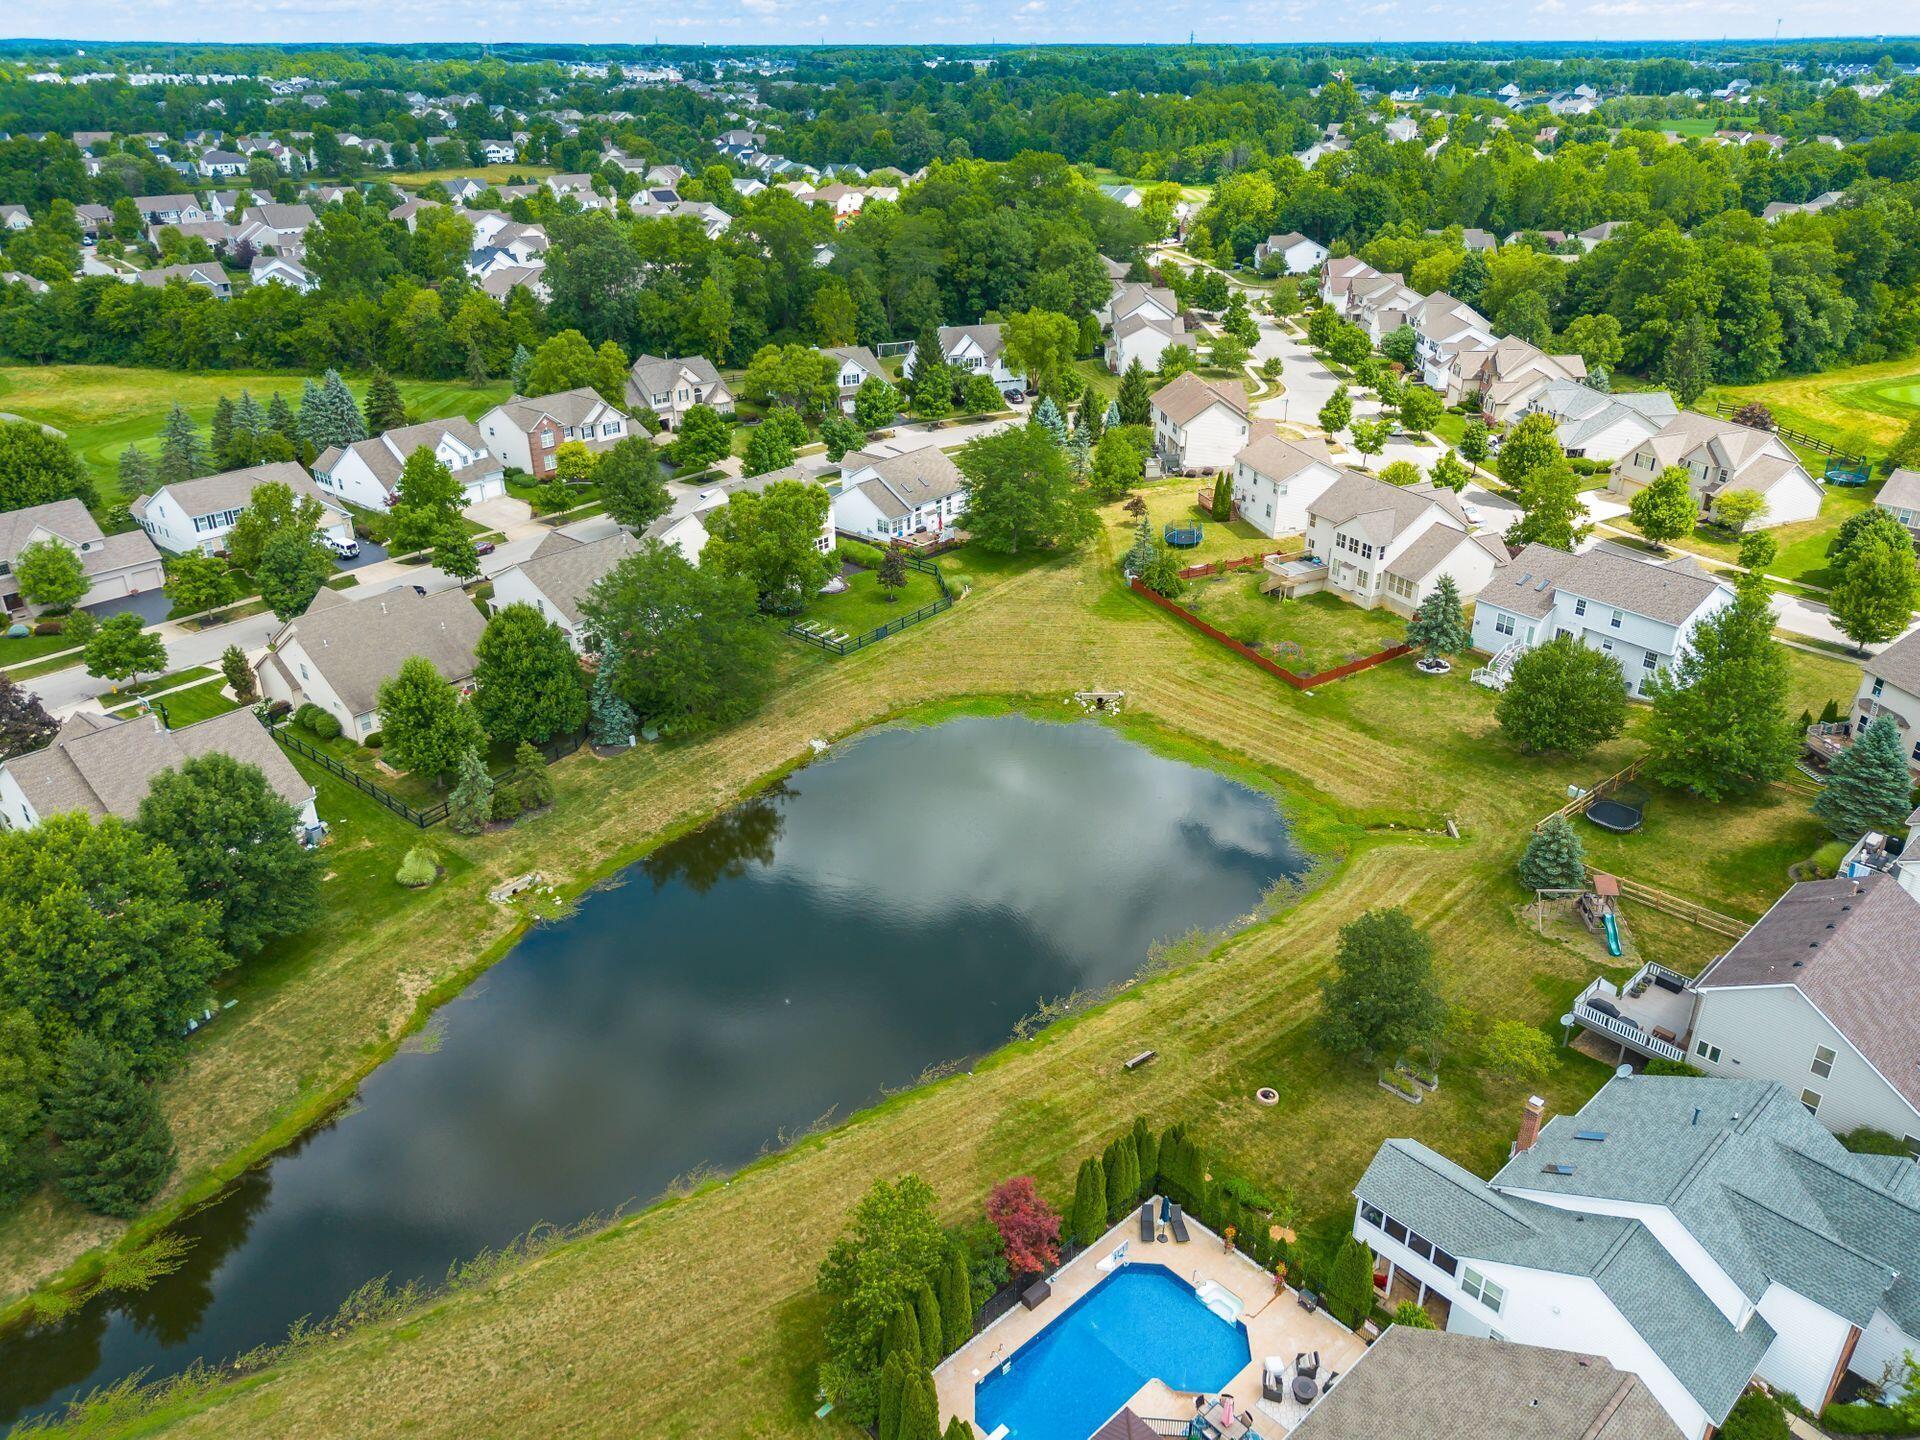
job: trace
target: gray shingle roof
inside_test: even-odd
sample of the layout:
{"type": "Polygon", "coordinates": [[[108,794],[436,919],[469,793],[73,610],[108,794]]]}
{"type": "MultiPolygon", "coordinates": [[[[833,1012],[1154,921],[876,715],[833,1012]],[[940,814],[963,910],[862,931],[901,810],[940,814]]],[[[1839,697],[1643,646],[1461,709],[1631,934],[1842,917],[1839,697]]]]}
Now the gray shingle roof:
{"type": "Polygon", "coordinates": [[[580,604],[594,584],[641,547],[631,533],[623,530],[597,541],[583,543],[557,532],[543,538],[533,555],[516,567],[567,620],[572,627],[581,624],[580,604]]]}
{"type": "Polygon", "coordinates": [[[935,502],[966,488],[967,481],[949,455],[932,446],[895,455],[870,459],[847,471],[847,478],[889,518],[902,518],[920,506],[935,502]]]}
{"type": "Polygon", "coordinates": [[[1185,425],[1215,404],[1221,403],[1243,418],[1250,414],[1244,384],[1236,380],[1209,381],[1193,371],[1186,371],[1155,392],[1151,398],[1151,404],[1176,424],[1185,425]]]}
{"type": "Polygon", "coordinates": [[[241,709],[170,731],[153,714],[116,722],[103,716],[76,714],[63,722],[55,738],[44,749],[12,758],[5,765],[41,818],[72,811],[132,819],[156,775],[204,754],[221,753],[258,768],[279,795],[298,807],[313,795],[313,788],[293,767],[250,710],[241,709]]]}
{"type": "Polygon", "coordinates": [[[1703,974],[1700,989],[1792,984],[1807,996],[1909,1103],[1920,1108],[1920,1009],[1912,1000],[1920,985],[1920,903],[1890,875],[1875,874],[1858,881],[1841,878],[1795,884],[1781,896],[1757,924],[1703,974]]]}
{"type": "Polygon", "coordinates": [[[499,407],[513,424],[523,431],[530,431],[545,417],[549,416],[565,428],[577,427],[599,411],[612,409],[596,391],[589,387],[580,388],[537,397],[512,397],[499,407]]]}
{"type": "Polygon", "coordinates": [[[1680,1432],[1642,1382],[1599,1357],[1393,1325],[1333,1387],[1294,1432],[1302,1440],[1612,1440],[1678,1440],[1680,1432]]]}
{"type": "Polygon", "coordinates": [[[1539,617],[1551,610],[1555,593],[1559,590],[1670,625],[1681,625],[1724,586],[1720,582],[1689,567],[1655,564],[1608,550],[1595,550],[1573,555],[1537,543],[1528,545],[1502,567],[1482,593],[1482,598],[1503,609],[1539,617]]]}
{"type": "MultiPolygon", "coordinates": [[[[345,513],[343,505],[317,487],[298,463],[288,461],[269,463],[197,478],[165,487],[155,494],[168,493],[188,516],[215,514],[234,509],[243,509],[251,503],[253,492],[261,485],[272,483],[285,485],[299,498],[314,499],[330,512],[345,513]]],[[[144,497],[135,500],[129,508],[137,519],[144,514],[149,502],[144,497]]]]}
{"type": "Polygon", "coordinates": [[[1920,695],[1920,631],[1911,631],[1874,656],[1862,662],[1862,667],[1867,674],[1884,680],[1909,694],[1920,695]]]}
{"type": "Polygon", "coordinates": [[[1883,507],[1913,510],[1920,509],[1920,470],[1904,467],[1893,469],[1888,476],[1876,498],[1876,503],[1883,507]]]}
{"type": "Polygon", "coordinates": [[[473,676],[476,648],[486,622],[464,591],[455,588],[419,597],[410,587],[402,586],[384,594],[355,601],[323,589],[307,612],[286,625],[273,637],[277,647],[294,638],[354,716],[376,709],[378,687],[411,656],[425,656],[445,679],[458,683],[473,676]]]}
{"type": "Polygon", "coordinates": [[[1456,522],[1463,533],[1468,525],[1453,494],[1424,484],[1400,487],[1368,475],[1350,471],[1307,505],[1308,515],[1339,527],[1364,516],[1370,539],[1383,544],[1427,517],[1435,506],[1456,522]]]}

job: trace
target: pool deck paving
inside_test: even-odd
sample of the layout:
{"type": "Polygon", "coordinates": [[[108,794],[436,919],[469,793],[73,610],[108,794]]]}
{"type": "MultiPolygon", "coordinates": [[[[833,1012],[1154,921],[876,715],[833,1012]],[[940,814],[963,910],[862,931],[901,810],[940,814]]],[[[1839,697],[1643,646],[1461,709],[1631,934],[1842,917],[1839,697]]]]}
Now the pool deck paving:
{"type": "MultiPolygon", "coordinates": [[[[956,1415],[967,1421],[978,1437],[987,1433],[975,1423],[975,1390],[979,1381],[1106,1277],[1098,1264],[1126,1243],[1130,1259],[1163,1265],[1197,1288],[1212,1280],[1241,1300],[1252,1360],[1220,1393],[1233,1395],[1236,1410],[1253,1410],[1256,1431],[1268,1435],[1289,1432],[1307,1413],[1290,1399],[1283,1407],[1261,1400],[1262,1368],[1267,1357],[1281,1357],[1289,1367],[1298,1353],[1319,1351],[1322,1376],[1346,1371],[1367,1349],[1364,1340],[1321,1310],[1304,1311],[1292,1286],[1276,1292],[1272,1275],[1238,1252],[1228,1250],[1219,1236],[1188,1216],[1189,1242],[1144,1244],[1139,1239],[1137,1206],[1095,1243],[1051,1276],[1051,1296],[1032,1311],[1016,1306],[952,1355],[933,1372],[943,1428],[956,1415]]],[[[1186,1419],[1195,1412],[1195,1396],[1152,1380],[1126,1404],[1142,1418],[1186,1419]]]]}

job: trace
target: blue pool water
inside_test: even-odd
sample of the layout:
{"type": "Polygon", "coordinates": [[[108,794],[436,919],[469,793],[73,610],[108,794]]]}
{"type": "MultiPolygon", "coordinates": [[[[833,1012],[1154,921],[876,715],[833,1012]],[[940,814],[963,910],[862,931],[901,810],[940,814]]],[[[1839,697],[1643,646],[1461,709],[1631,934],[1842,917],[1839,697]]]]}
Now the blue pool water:
{"type": "Polygon", "coordinates": [[[1164,1266],[1134,1262],[1110,1274],[976,1386],[976,1421],[987,1434],[1006,1424],[1010,1440],[1085,1440],[1148,1381],[1156,1378],[1175,1390],[1217,1392],[1251,1361],[1245,1328],[1225,1321],[1206,1308],[1189,1285],[1164,1266]]]}

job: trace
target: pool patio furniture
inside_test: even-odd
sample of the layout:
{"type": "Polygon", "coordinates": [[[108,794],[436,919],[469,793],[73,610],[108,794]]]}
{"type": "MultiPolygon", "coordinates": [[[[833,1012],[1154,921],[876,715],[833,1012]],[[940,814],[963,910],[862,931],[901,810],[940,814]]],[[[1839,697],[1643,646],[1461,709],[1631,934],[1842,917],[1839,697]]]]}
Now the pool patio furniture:
{"type": "Polygon", "coordinates": [[[1127,1262],[1129,1247],[1128,1242],[1122,1242],[1118,1247],[1097,1263],[1097,1269],[1102,1273],[1110,1273],[1127,1262]]]}
{"type": "Polygon", "coordinates": [[[1178,1204],[1172,1204],[1168,1222],[1169,1228],[1176,1243],[1188,1243],[1190,1239],[1185,1223],[1182,1207],[1178,1204]]]}
{"type": "Polygon", "coordinates": [[[1036,1309],[1051,1296],[1051,1284],[1042,1278],[1022,1292],[1020,1299],[1022,1306],[1029,1311],[1036,1309]]]}
{"type": "Polygon", "coordinates": [[[1291,1383],[1291,1395],[1296,1402],[1302,1404],[1310,1404],[1318,1397],[1319,1386],[1313,1377],[1303,1374],[1296,1374],[1291,1383]]]}
{"type": "Polygon", "coordinates": [[[1158,1197],[1154,1197],[1141,1207],[1139,1221],[1139,1237],[1142,1242],[1149,1243],[1155,1241],[1155,1215],[1158,1203],[1158,1197]]]}
{"type": "Polygon", "coordinates": [[[1297,1302],[1302,1309],[1309,1312],[1315,1311],[1319,1306],[1319,1298],[1316,1292],[1303,1288],[1297,1292],[1297,1302]]]}
{"type": "Polygon", "coordinates": [[[1269,1356],[1264,1360],[1262,1378],[1262,1397],[1270,1401],[1283,1402],[1287,1397],[1287,1368],[1283,1356],[1269,1356]]]}

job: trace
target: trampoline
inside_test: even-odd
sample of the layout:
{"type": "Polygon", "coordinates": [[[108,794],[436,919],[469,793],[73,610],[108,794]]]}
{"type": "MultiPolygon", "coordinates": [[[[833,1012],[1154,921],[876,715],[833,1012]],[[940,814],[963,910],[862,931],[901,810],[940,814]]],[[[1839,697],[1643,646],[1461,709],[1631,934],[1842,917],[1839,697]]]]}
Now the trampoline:
{"type": "Polygon", "coordinates": [[[1203,522],[1196,521],[1189,526],[1182,526],[1171,522],[1165,525],[1163,533],[1165,542],[1168,546],[1176,548],[1193,548],[1201,545],[1204,534],[1203,522]]]}
{"type": "Polygon", "coordinates": [[[1602,828],[1617,833],[1630,833],[1640,827],[1648,794],[1647,789],[1636,783],[1626,783],[1590,803],[1585,812],[1586,818],[1602,828]]]}

